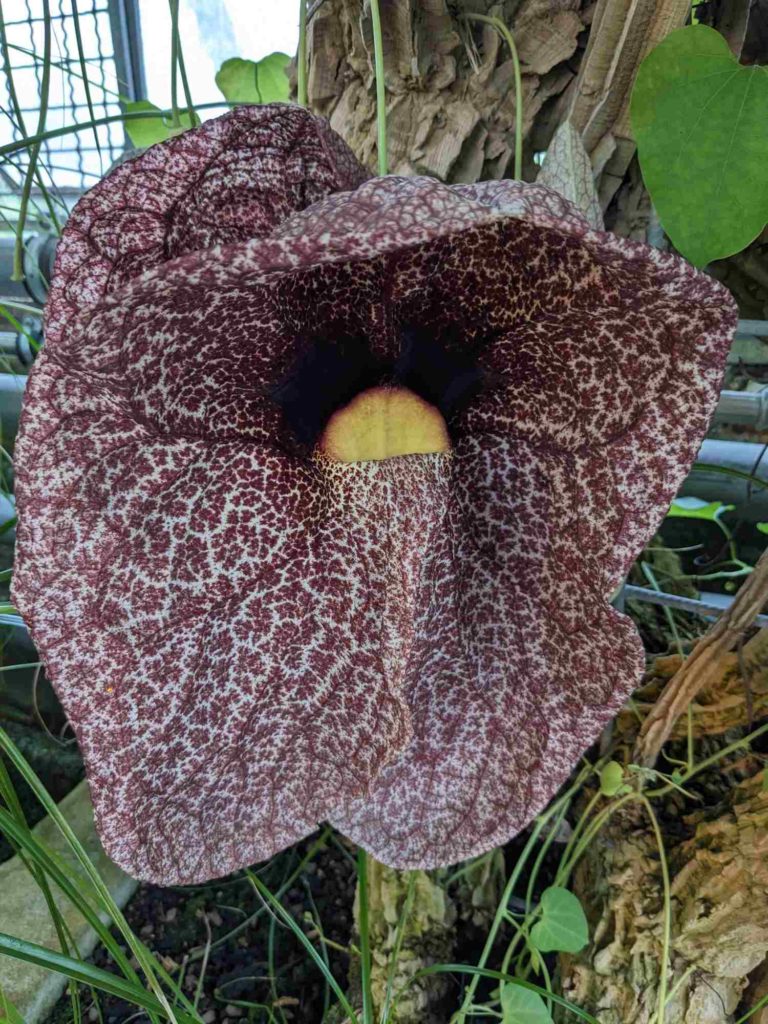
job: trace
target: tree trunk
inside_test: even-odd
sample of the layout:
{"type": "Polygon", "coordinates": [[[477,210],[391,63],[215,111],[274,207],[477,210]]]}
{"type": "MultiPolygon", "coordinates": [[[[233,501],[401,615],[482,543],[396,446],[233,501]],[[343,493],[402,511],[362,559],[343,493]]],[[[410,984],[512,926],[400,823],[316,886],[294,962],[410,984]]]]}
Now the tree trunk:
{"type": "MultiPolygon", "coordinates": [[[[637,170],[630,171],[635,150],[630,131],[628,109],[631,85],[642,57],[670,30],[683,24],[689,8],[688,0],[599,0],[598,4],[587,0],[467,0],[461,11],[498,17],[513,33],[521,62],[524,120],[523,177],[533,181],[542,155],[559,124],[568,119],[580,132],[591,159],[603,209],[615,205],[614,223],[626,234],[644,234],[648,209],[637,170]],[[627,177],[628,196],[616,198],[627,177]]],[[[515,103],[512,60],[506,44],[493,27],[457,17],[457,5],[446,0],[383,0],[381,7],[387,104],[389,169],[393,174],[430,174],[450,183],[511,177],[514,159],[515,103]]],[[[313,109],[327,117],[364,163],[373,168],[376,161],[376,119],[370,10],[365,0],[327,0],[315,9],[309,24],[309,101],[313,109]]]]}
{"type": "MultiPolygon", "coordinates": [[[[678,818],[682,800],[672,799],[666,813],[683,826],[676,840],[667,828],[665,842],[671,877],[672,930],[665,1024],[730,1024],[766,993],[765,960],[768,949],[768,797],[761,772],[736,785],[725,802],[713,813],[711,807],[678,818]]],[[[662,960],[663,889],[657,844],[641,808],[631,805],[616,814],[599,839],[592,843],[574,879],[574,888],[587,910],[593,942],[578,956],[562,956],[560,966],[563,995],[599,1016],[601,1024],[651,1024],[656,1013],[662,960]]],[[[744,764],[731,766],[736,775],[744,764]]]]}

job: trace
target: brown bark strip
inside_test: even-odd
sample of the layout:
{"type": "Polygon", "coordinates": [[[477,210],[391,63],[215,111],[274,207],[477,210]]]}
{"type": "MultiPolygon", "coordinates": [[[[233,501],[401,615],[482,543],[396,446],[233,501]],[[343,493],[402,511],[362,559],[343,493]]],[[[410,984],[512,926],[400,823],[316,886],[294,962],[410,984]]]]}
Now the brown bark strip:
{"type": "MultiPolygon", "coordinates": [[[[697,739],[707,736],[720,736],[734,728],[751,728],[754,722],[768,717],[768,629],[762,629],[735,652],[727,653],[720,658],[719,668],[710,685],[704,686],[691,704],[693,736],[697,739]]],[[[631,746],[638,731],[638,714],[642,722],[652,710],[661,693],[681,667],[685,659],[675,654],[657,657],[649,668],[644,683],[633,695],[632,708],[626,707],[619,713],[613,743],[619,737],[627,747],[631,746]]],[[[688,731],[686,718],[681,718],[674,722],[668,740],[685,740],[688,731]]]]}
{"type": "MultiPolygon", "coordinates": [[[[754,976],[768,953],[768,796],[761,773],[738,784],[724,813],[711,820],[711,811],[699,811],[682,819],[691,837],[666,843],[671,877],[672,931],[670,992],[675,992],[667,1005],[664,1024],[731,1024],[766,991],[764,976],[754,976]]],[[[574,878],[574,889],[586,908],[592,941],[582,953],[559,958],[563,995],[600,1018],[601,1024],[655,1024],[661,956],[663,895],[655,838],[640,808],[632,804],[620,809],[589,849],[574,878]]],[[[669,807],[666,812],[675,816],[677,807],[669,807]]],[[[556,1018],[564,1024],[570,1015],[556,1018]]]]}
{"type": "Polygon", "coordinates": [[[741,588],[731,606],[714,624],[697,644],[692,653],[666,687],[643,723],[635,748],[633,760],[640,765],[653,766],[662,747],[669,737],[676,722],[703,687],[710,685],[722,671],[722,657],[732,651],[768,600],[768,550],[761,555],[754,571],[741,588]]]}
{"type": "Polygon", "coordinates": [[[631,130],[629,109],[632,87],[640,64],[646,55],[671,31],[684,25],[689,9],[689,0],[600,0],[595,13],[587,49],[576,80],[569,89],[566,99],[568,106],[564,116],[582,133],[585,148],[590,155],[595,173],[600,176],[599,188],[602,207],[604,211],[621,185],[636,149],[631,130]]]}

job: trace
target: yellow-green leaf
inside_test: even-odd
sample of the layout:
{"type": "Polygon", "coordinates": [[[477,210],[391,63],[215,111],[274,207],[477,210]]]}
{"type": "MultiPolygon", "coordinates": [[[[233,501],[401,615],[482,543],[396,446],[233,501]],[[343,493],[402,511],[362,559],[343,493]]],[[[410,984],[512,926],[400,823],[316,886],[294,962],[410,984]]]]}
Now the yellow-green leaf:
{"type": "Polygon", "coordinates": [[[541,996],[537,993],[520,985],[505,983],[501,989],[502,1024],[552,1024],[552,1018],[541,996]]]}
{"type": "Polygon", "coordinates": [[[190,115],[186,109],[179,110],[179,125],[173,126],[170,120],[159,107],[147,100],[128,100],[122,99],[123,113],[137,114],[145,111],[148,116],[126,118],[124,122],[126,132],[135,148],[145,148],[167,139],[199,124],[201,119],[194,112],[190,115]]]}
{"type": "Polygon", "coordinates": [[[575,953],[581,950],[588,942],[588,927],[585,915],[580,902],[574,894],[562,887],[552,886],[544,891],[541,900],[541,918],[531,930],[530,939],[534,947],[543,953],[557,951],[575,953]]]}
{"type": "Polygon", "coordinates": [[[221,66],[215,77],[216,84],[229,103],[257,104],[289,100],[290,85],[287,73],[290,57],[283,52],[275,52],[266,56],[257,62],[236,57],[226,60],[221,66]]]}
{"type": "Polygon", "coordinates": [[[720,516],[724,513],[733,510],[735,506],[717,501],[713,502],[707,502],[691,496],[678,498],[672,503],[667,513],[668,517],[695,519],[719,523],[720,516]]]}
{"type": "Polygon", "coordinates": [[[603,795],[610,797],[616,795],[623,783],[623,768],[617,761],[609,761],[603,767],[600,772],[600,788],[603,795]]]}

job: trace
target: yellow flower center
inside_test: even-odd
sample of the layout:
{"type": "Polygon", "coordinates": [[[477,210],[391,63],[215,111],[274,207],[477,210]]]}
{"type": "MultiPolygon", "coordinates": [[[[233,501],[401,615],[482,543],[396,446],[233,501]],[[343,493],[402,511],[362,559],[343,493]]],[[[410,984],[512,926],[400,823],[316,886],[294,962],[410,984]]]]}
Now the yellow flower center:
{"type": "Polygon", "coordinates": [[[319,448],[327,457],[344,462],[380,460],[397,456],[440,452],[449,450],[451,446],[445,421],[439,410],[408,389],[400,387],[380,386],[363,391],[331,416],[319,441],[319,448]]]}

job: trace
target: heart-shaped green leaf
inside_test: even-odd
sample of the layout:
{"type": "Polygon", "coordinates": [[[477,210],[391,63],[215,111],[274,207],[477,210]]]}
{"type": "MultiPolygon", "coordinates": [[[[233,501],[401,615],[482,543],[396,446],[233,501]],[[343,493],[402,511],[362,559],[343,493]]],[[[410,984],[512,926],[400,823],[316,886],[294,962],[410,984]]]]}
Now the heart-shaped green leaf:
{"type": "Polygon", "coordinates": [[[552,1024],[552,1018],[541,996],[537,993],[520,985],[505,982],[501,989],[501,1003],[503,1024],[552,1024]]]}
{"type": "Polygon", "coordinates": [[[588,924],[580,902],[574,894],[563,888],[554,886],[545,890],[541,899],[541,920],[537,922],[531,930],[530,939],[534,947],[542,952],[565,952],[576,953],[588,943],[588,924]]]}
{"type": "Polygon", "coordinates": [[[631,116],[643,177],[663,226],[677,249],[697,267],[740,251],[760,233],[768,220],[768,123],[768,68],[740,66],[721,34],[704,25],[693,25],[671,32],[644,60],[638,73],[631,100],[631,116]]]}
{"type": "Polygon", "coordinates": [[[290,84],[286,71],[291,58],[283,52],[273,52],[257,62],[238,58],[230,58],[223,63],[215,77],[217,86],[227,100],[232,103],[258,104],[289,100],[290,84]]]}

